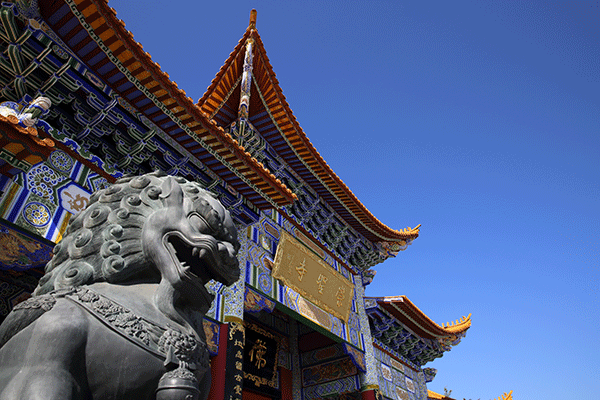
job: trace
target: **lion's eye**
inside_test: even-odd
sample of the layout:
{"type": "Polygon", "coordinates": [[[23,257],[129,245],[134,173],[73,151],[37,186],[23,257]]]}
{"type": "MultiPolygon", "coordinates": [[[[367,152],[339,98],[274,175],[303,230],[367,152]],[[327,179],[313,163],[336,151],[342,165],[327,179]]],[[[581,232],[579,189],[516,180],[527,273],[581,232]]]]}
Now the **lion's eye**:
{"type": "Polygon", "coordinates": [[[198,231],[202,233],[206,233],[210,231],[210,229],[208,225],[205,220],[196,213],[191,213],[191,214],[187,216],[191,226],[198,231]]]}

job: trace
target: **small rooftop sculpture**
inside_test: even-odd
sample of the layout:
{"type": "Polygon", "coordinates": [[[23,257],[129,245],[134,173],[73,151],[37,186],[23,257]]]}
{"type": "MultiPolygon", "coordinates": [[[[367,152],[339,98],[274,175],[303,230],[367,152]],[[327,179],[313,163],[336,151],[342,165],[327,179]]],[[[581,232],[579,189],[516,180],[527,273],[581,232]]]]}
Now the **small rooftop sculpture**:
{"type": "Polygon", "coordinates": [[[87,209],[72,219],[63,240],[55,247],[53,259],[46,265],[46,272],[32,298],[16,306],[0,328],[0,399],[151,399],[206,399],[210,386],[210,369],[205,337],[200,318],[210,308],[213,297],[204,286],[211,278],[229,286],[239,278],[239,268],[236,256],[239,246],[235,227],[229,214],[218,201],[196,183],[158,173],[122,178],[113,185],[94,194],[87,209]]]}

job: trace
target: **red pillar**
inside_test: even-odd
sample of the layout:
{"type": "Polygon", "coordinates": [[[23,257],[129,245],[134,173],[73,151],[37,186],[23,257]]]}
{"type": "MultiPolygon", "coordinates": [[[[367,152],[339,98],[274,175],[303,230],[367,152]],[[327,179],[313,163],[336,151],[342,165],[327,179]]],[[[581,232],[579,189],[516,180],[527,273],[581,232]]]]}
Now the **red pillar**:
{"type": "Polygon", "coordinates": [[[285,368],[280,367],[279,370],[281,381],[281,400],[293,400],[292,381],[292,371],[285,368]]]}
{"type": "Polygon", "coordinates": [[[209,393],[208,399],[213,400],[224,400],[225,377],[226,365],[227,344],[228,324],[220,324],[219,345],[219,350],[217,355],[211,358],[211,389],[209,393]]]}
{"type": "Polygon", "coordinates": [[[362,399],[363,400],[377,400],[377,398],[375,390],[371,390],[373,389],[369,390],[366,390],[361,393],[362,399]]]}

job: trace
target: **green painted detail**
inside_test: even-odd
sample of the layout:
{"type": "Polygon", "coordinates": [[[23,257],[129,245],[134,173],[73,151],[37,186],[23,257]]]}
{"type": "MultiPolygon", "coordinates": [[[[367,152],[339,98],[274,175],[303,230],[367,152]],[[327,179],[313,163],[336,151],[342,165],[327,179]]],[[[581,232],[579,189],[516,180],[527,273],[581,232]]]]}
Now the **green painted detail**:
{"type": "Polygon", "coordinates": [[[19,36],[19,30],[14,19],[14,15],[11,9],[7,7],[2,7],[2,10],[0,12],[0,21],[4,30],[3,34],[7,39],[8,42],[16,42],[19,36]]]}
{"type": "Polygon", "coordinates": [[[49,97],[56,106],[65,101],[65,95],[52,87],[59,81],[70,91],[78,90],[79,86],[73,79],[65,75],[66,70],[79,64],[76,60],[70,59],[58,69],[45,58],[52,50],[52,42],[47,38],[39,41],[47,48],[38,53],[25,43],[33,34],[31,30],[25,29],[21,34],[16,24],[13,12],[10,7],[2,7],[0,11],[0,39],[7,44],[6,54],[7,58],[0,59],[0,69],[10,76],[2,79],[3,88],[2,95],[8,99],[18,101],[26,94],[28,88],[37,93],[49,97]],[[50,76],[44,83],[32,73],[39,68],[50,76]],[[31,60],[28,65],[25,60],[31,60]]]}
{"type": "MultiPolygon", "coordinates": [[[[68,61],[67,63],[63,64],[56,72],[51,75],[48,79],[39,89],[40,93],[44,93],[52,87],[63,75],[70,67],[71,66],[68,61]]],[[[73,90],[71,88],[67,87],[69,90],[73,90]]]]}
{"type": "Polygon", "coordinates": [[[0,148],[0,159],[2,159],[14,167],[19,169],[26,173],[32,166],[31,164],[23,160],[19,160],[15,155],[3,148],[0,148]]]}
{"type": "Polygon", "coordinates": [[[3,7],[0,11],[0,20],[2,32],[1,36],[8,44],[6,49],[6,53],[8,60],[4,59],[0,68],[7,72],[14,77],[11,85],[15,92],[14,93],[6,86],[2,92],[9,99],[14,100],[22,98],[26,92],[26,76],[22,76],[25,69],[25,61],[21,52],[21,45],[31,36],[31,32],[27,30],[20,35],[19,29],[16,25],[12,11],[9,7],[3,7]]]}
{"type": "Polygon", "coordinates": [[[4,192],[0,192],[0,218],[7,218],[7,210],[9,210],[14,197],[16,192],[23,189],[23,184],[21,181],[18,185],[13,181],[9,180],[8,185],[4,188],[4,192]]]}
{"type": "Polygon", "coordinates": [[[192,138],[198,142],[208,152],[231,171],[246,184],[259,194],[275,208],[280,208],[274,201],[259,188],[254,185],[240,172],[232,166],[221,156],[209,146],[196,134],[167,108],[164,104],[133,76],[129,70],[123,66],[116,56],[112,52],[94,32],[92,27],[85,21],[85,17],[78,11],[77,6],[73,0],[65,0],[73,13],[90,36],[103,51],[109,59],[128,79],[132,83],[164,113],[192,138]]]}
{"type": "Polygon", "coordinates": [[[30,57],[35,61],[32,61],[29,65],[22,73],[23,76],[27,77],[38,68],[40,64],[51,51],[50,47],[46,47],[43,51],[38,54],[37,55],[36,53],[34,57],[30,57]]]}
{"type": "Polygon", "coordinates": [[[12,43],[8,45],[7,54],[11,64],[12,68],[16,74],[20,75],[23,71],[23,64],[24,62],[21,56],[20,50],[17,44],[12,43]]]}
{"type": "Polygon", "coordinates": [[[102,162],[99,157],[93,154],[80,146],[72,140],[65,134],[57,129],[48,125],[47,126],[51,128],[47,130],[45,125],[42,125],[37,128],[48,134],[54,139],[64,144],[79,155],[85,159],[91,162],[99,168],[107,173],[112,176],[121,172],[114,168],[110,167],[107,162],[102,162]]]}
{"type": "MultiPolygon", "coordinates": [[[[421,329],[429,334],[434,337],[439,337],[438,334],[432,332],[422,326],[412,318],[406,313],[399,308],[392,304],[393,307],[402,314],[408,319],[416,325],[420,327],[421,329]]],[[[382,310],[380,311],[384,311],[386,310],[382,310]]]]}
{"type": "MultiPolygon", "coordinates": [[[[87,178],[91,171],[89,167],[84,165],[83,165],[80,172],[78,177],[79,178],[74,182],[83,187],[86,187],[86,182],[87,178]]],[[[92,191],[94,191],[93,188],[88,188],[92,191]]]]}
{"type": "Polygon", "coordinates": [[[242,146],[255,158],[262,163],[268,157],[265,153],[266,145],[266,141],[257,132],[252,126],[250,122],[244,119],[239,119],[235,125],[231,127],[231,135],[236,138],[241,146],[242,146]]]}
{"type": "Polygon", "coordinates": [[[145,133],[143,133],[134,128],[129,128],[128,133],[133,139],[128,138],[127,136],[118,131],[115,132],[116,151],[127,157],[120,158],[115,162],[119,168],[125,168],[133,162],[138,165],[147,160],[151,157],[152,153],[158,149],[158,146],[151,139],[156,135],[156,130],[152,130],[152,129],[145,133]]]}

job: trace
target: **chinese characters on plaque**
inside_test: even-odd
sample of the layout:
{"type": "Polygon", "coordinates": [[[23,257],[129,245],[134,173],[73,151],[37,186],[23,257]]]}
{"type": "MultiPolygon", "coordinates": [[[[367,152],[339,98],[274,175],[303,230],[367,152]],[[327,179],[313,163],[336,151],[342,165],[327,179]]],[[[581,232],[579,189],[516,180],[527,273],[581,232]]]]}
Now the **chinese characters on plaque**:
{"type": "Polygon", "coordinates": [[[281,238],[278,245],[272,275],[326,311],[347,322],[351,308],[354,288],[352,283],[326,263],[316,254],[299,241],[286,232],[282,232],[281,238]]]}
{"type": "Polygon", "coordinates": [[[278,383],[277,364],[279,348],[279,338],[273,334],[250,322],[244,322],[246,328],[246,345],[245,349],[243,374],[244,378],[244,386],[253,387],[267,387],[278,390],[278,383]]]}
{"type": "Polygon", "coordinates": [[[234,362],[235,370],[233,376],[235,380],[235,384],[232,389],[235,394],[241,398],[242,394],[243,370],[243,366],[245,334],[245,329],[241,322],[230,322],[229,339],[233,344],[233,350],[235,353],[235,364],[234,362]]]}
{"type": "Polygon", "coordinates": [[[267,348],[265,344],[262,339],[257,339],[250,351],[250,362],[255,364],[256,368],[260,369],[266,365],[266,361],[264,357],[267,351],[267,348]]]}
{"type": "Polygon", "coordinates": [[[296,271],[298,272],[298,280],[301,281],[302,281],[303,276],[305,275],[307,271],[305,266],[306,264],[306,259],[304,258],[302,262],[296,267],[296,271]]]}

